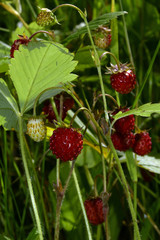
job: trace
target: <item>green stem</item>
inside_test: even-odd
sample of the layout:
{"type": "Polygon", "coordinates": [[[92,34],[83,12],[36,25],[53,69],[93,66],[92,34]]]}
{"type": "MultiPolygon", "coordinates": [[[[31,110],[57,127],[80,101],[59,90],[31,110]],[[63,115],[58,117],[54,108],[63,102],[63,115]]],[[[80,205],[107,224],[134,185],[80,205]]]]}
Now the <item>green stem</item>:
{"type": "Polygon", "coordinates": [[[73,171],[73,176],[76,188],[80,203],[84,218],[87,230],[88,235],[88,239],[91,240],[92,240],[92,237],[90,229],[88,220],[84,206],[81,193],[80,188],[78,182],[77,175],[76,177],[75,168],[73,171]]]}
{"type": "MultiPolygon", "coordinates": [[[[48,233],[49,240],[51,239],[51,237],[49,225],[48,219],[46,211],[44,202],[43,195],[40,185],[36,170],[35,169],[34,165],[32,161],[32,159],[28,145],[26,141],[26,139],[24,139],[25,141],[25,147],[27,151],[29,163],[29,167],[33,172],[33,174],[35,178],[36,186],[35,186],[38,191],[39,195],[40,195],[40,199],[43,212],[46,225],[46,226],[48,233]]],[[[42,181],[43,183],[43,179],[42,177],[42,181]]],[[[43,158],[45,155],[44,153],[44,155],[43,158]]]]}
{"type": "Polygon", "coordinates": [[[33,110],[33,116],[36,116],[36,107],[40,98],[45,92],[53,89],[53,90],[57,89],[60,90],[64,90],[64,88],[58,87],[52,87],[48,88],[44,90],[40,93],[39,94],[36,98],[34,103],[33,110]]]}
{"type": "Polygon", "coordinates": [[[98,127],[97,129],[98,137],[99,141],[99,145],[101,154],[102,165],[103,173],[103,187],[105,193],[107,191],[106,180],[106,169],[104,156],[102,146],[100,136],[100,132],[98,127]]]}
{"type": "Polygon", "coordinates": [[[8,167],[7,152],[7,139],[6,130],[3,130],[4,136],[3,135],[4,139],[3,138],[4,142],[4,151],[3,155],[4,163],[4,173],[5,171],[4,179],[5,177],[4,184],[4,199],[5,211],[5,215],[7,225],[6,223],[5,225],[5,233],[7,234],[9,227],[8,228],[8,223],[10,222],[9,220],[8,209],[9,211],[8,206],[8,167]]]}
{"type": "Polygon", "coordinates": [[[129,207],[133,222],[134,226],[134,230],[137,237],[137,240],[141,240],[141,238],[138,226],[135,212],[131,198],[131,197],[128,187],[127,181],[125,176],[119,159],[116,151],[111,140],[111,139],[109,135],[106,135],[106,139],[110,147],[116,161],[118,168],[121,178],[123,185],[126,195],[129,207]]]}
{"type": "Polygon", "coordinates": [[[56,178],[57,183],[57,187],[59,187],[60,179],[60,159],[57,159],[56,170],[56,176],[57,180],[56,178]]]}
{"type": "Polygon", "coordinates": [[[144,79],[143,83],[139,92],[138,95],[137,95],[132,107],[133,108],[135,108],[136,104],[137,104],[142,92],[147,81],[152,68],[156,57],[159,51],[160,47],[160,40],[158,43],[155,51],[149,66],[144,79]]]}
{"type": "Polygon", "coordinates": [[[54,240],[59,240],[60,223],[60,216],[61,210],[63,199],[64,199],[67,188],[72,175],[73,170],[75,165],[75,160],[74,160],[71,165],[71,167],[68,177],[66,181],[66,183],[63,189],[63,191],[60,191],[59,185],[54,186],[56,187],[57,196],[57,200],[56,215],[55,230],[54,240]]]}
{"type": "MultiPolygon", "coordinates": [[[[133,183],[134,187],[134,193],[133,200],[135,215],[137,219],[137,182],[135,182],[133,183]]],[[[134,240],[138,239],[137,238],[136,234],[134,232],[134,240]]]]}
{"type": "MultiPolygon", "coordinates": [[[[125,36],[127,47],[130,59],[130,61],[133,67],[135,68],[134,63],[133,57],[131,49],[128,35],[126,23],[124,15],[122,15],[123,25],[125,36]]],[[[121,11],[123,11],[122,1],[120,0],[119,0],[121,11]]]]}
{"type": "Polygon", "coordinates": [[[56,118],[58,122],[61,122],[61,119],[59,114],[57,110],[57,108],[55,102],[55,100],[54,102],[52,98],[50,99],[53,110],[55,114],[56,118]]]}
{"type": "Polygon", "coordinates": [[[87,15],[83,13],[77,6],[70,4],[62,4],[58,6],[53,9],[52,8],[52,12],[55,12],[58,8],[66,6],[71,7],[77,10],[84,21],[85,22],[88,33],[92,47],[94,52],[94,56],[95,64],[97,68],[99,78],[100,82],[101,89],[103,97],[104,110],[105,116],[106,121],[110,120],[109,119],[108,115],[107,106],[105,95],[104,86],[102,77],[101,68],[100,60],[94,44],[94,43],[89,26],[86,16],[87,15]]]}
{"type": "Polygon", "coordinates": [[[35,199],[33,190],[31,177],[29,171],[26,156],[25,146],[24,142],[23,125],[23,121],[21,116],[19,116],[19,138],[21,151],[22,157],[23,162],[26,176],[27,181],[30,195],[31,200],[34,213],[36,222],[39,235],[39,239],[42,240],[43,240],[43,233],[42,231],[40,219],[38,211],[37,206],[35,199]]]}

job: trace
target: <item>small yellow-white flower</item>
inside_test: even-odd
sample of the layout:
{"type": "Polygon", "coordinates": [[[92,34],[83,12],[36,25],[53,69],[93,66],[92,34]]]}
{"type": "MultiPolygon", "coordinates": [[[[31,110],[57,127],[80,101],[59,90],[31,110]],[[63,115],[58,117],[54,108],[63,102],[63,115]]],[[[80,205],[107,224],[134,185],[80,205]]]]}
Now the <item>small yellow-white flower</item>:
{"type": "Polygon", "coordinates": [[[46,134],[46,126],[45,128],[44,122],[42,118],[38,118],[36,119],[32,118],[28,120],[27,127],[27,133],[34,141],[38,142],[42,141],[45,138],[46,134]]]}

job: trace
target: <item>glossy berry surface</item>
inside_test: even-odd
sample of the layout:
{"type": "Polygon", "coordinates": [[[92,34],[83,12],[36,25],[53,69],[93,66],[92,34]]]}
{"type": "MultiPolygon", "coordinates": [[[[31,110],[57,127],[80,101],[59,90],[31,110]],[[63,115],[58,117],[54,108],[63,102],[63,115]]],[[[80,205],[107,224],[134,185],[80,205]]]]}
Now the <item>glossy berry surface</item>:
{"type": "Polygon", "coordinates": [[[125,71],[112,74],[110,78],[111,82],[111,84],[112,88],[116,90],[118,92],[122,94],[127,94],[131,92],[135,87],[136,83],[136,76],[133,72],[133,71],[129,69],[130,70],[125,71]]]}
{"type": "Polygon", "coordinates": [[[99,197],[95,198],[92,198],[85,201],[84,204],[86,212],[88,219],[91,224],[96,225],[103,223],[105,221],[103,211],[103,203],[101,198],[99,197]]]}
{"type": "MultiPolygon", "coordinates": [[[[115,123],[113,127],[114,127],[116,131],[122,134],[126,134],[132,131],[133,129],[134,131],[135,121],[134,115],[130,115],[125,117],[124,117],[117,120],[115,123]]],[[[117,114],[120,110],[123,113],[128,111],[131,109],[127,108],[119,108],[121,109],[117,109],[111,114],[113,115],[117,114]]]]}
{"type": "Polygon", "coordinates": [[[53,132],[53,134],[50,138],[50,149],[52,152],[52,153],[56,155],[56,158],[60,158],[61,161],[67,161],[76,159],[77,157],[80,153],[83,147],[83,143],[82,134],[77,131],[73,128],[60,128],[62,127],[58,128],[53,132]]]}
{"type": "Polygon", "coordinates": [[[111,135],[111,139],[116,150],[123,151],[125,151],[131,148],[133,148],[135,141],[135,135],[131,132],[127,134],[123,135],[117,132],[116,132],[111,135]]]}
{"type": "Polygon", "coordinates": [[[29,119],[27,125],[27,133],[34,141],[38,142],[42,141],[45,137],[46,133],[46,130],[43,119],[37,119],[31,118],[33,119],[29,119]]]}
{"type": "MultiPolygon", "coordinates": [[[[65,95],[64,93],[62,104],[62,120],[64,120],[67,114],[67,111],[71,109],[73,107],[74,103],[73,97],[72,99],[69,95],[65,95]]],[[[44,108],[43,106],[43,111],[46,116],[47,114],[46,118],[50,121],[48,122],[54,122],[52,121],[57,120],[53,109],[52,104],[47,101],[46,102],[44,108]]],[[[59,115],[60,113],[60,94],[59,94],[54,98],[55,104],[59,115]]]]}
{"type": "Polygon", "coordinates": [[[31,41],[27,38],[29,37],[24,37],[20,35],[20,39],[15,40],[11,47],[10,52],[10,57],[13,58],[14,58],[14,51],[19,49],[19,47],[21,44],[28,45],[29,41],[31,41]]]}
{"type": "Polygon", "coordinates": [[[144,131],[145,132],[137,133],[135,136],[135,143],[133,149],[134,152],[139,155],[143,156],[149,153],[150,153],[152,146],[151,137],[150,137],[148,132],[144,131]]]}

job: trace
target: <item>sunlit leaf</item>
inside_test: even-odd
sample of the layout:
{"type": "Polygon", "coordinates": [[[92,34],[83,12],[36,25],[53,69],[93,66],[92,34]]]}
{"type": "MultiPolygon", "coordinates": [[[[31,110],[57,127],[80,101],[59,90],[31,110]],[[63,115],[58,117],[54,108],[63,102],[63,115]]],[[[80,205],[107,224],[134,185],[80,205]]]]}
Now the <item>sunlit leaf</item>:
{"type": "MultiPolygon", "coordinates": [[[[72,81],[76,78],[76,75],[71,73],[74,69],[77,63],[76,61],[72,61],[74,56],[68,52],[68,50],[61,45],[56,43],[44,42],[31,42],[26,46],[20,46],[20,50],[14,53],[15,58],[11,59],[10,71],[9,71],[15,87],[18,95],[19,101],[20,106],[22,114],[32,108],[36,97],[43,91],[48,88],[54,87],[58,87],[60,84],[65,83],[72,81]]],[[[46,98],[53,96],[48,94],[46,98]]]]}

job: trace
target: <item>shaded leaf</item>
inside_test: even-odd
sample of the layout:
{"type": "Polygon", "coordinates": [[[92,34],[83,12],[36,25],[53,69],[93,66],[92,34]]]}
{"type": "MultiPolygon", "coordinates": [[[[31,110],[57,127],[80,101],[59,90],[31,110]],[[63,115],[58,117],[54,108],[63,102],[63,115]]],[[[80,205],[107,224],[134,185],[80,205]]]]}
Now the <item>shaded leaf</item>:
{"type": "Polygon", "coordinates": [[[1,125],[3,125],[5,129],[10,130],[13,128],[17,130],[18,126],[18,116],[19,112],[17,104],[15,100],[11,94],[4,80],[2,79],[0,79],[0,116],[1,116],[0,120],[1,125]]]}
{"type": "Polygon", "coordinates": [[[12,239],[6,236],[3,236],[1,233],[0,236],[0,240],[12,240],[12,239]]]}
{"type": "MultiPolygon", "coordinates": [[[[48,88],[53,87],[58,87],[62,83],[64,83],[72,81],[76,78],[76,74],[70,74],[74,69],[77,63],[76,61],[72,61],[74,56],[70,54],[66,48],[59,44],[47,42],[31,42],[26,46],[20,46],[20,50],[15,52],[15,57],[11,61],[10,70],[10,74],[17,92],[20,106],[22,114],[32,108],[36,97],[43,91],[48,88]]],[[[48,93],[47,98],[52,97],[48,93]]]]}
{"type": "Polygon", "coordinates": [[[36,240],[39,240],[39,236],[38,232],[36,228],[33,228],[32,231],[31,231],[26,239],[27,240],[34,240],[32,239],[36,240]]]}
{"type": "Polygon", "coordinates": [[[130,176],[133,182],[137,182],[137,170],[135,158],[134,159],[132,150],[128,150],[124,153],[126,153],[126,158],[128,170],[130,174],[130,176]]]}
{"type": "Polygon", "coordinates": [[[10,46],[5,43],[1,41],[0,42],[0,73],[5,72],[7,71],[9,67],[8,67],[10,60],[9,56],[10,54],[10,46]]]}
{"type": "MultiPolygon", "coordinates": [[[[93,20],[89,22],[89,26],[90,30],[93,30],[99,27],[99,26],[107,24],[111,20],[118,17],[119,16],[126,14],[128,12],[123,11],[119,11],[121,12],[107,13],[102,15],[96,19],[93,20]]],[[[87,33],[87,29],[86,26],[79,29],[79,30],[72,34],[68,37],[65,40],[65,44],[67,41],[67,43],[72,40],[79,37],[81,34],[85,34],[87,33]]]]}

